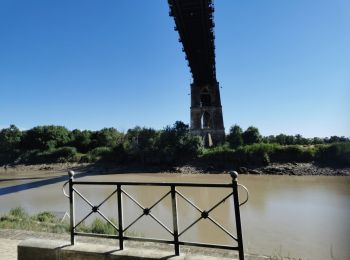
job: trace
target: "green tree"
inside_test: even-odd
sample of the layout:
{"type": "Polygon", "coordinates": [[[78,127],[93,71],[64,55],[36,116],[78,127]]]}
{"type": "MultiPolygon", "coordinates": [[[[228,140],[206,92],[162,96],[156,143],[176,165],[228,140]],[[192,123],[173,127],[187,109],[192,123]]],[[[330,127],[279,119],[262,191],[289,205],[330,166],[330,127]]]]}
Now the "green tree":
{"type": "Polygon", "coordinates": [[[188,125],[180,121],[176,121],[173,126],[167,126],[160,134],[158,141],[158,145],[160,154],[163,162],[168,163],[181,163],[192,160],[198,156],[203,148],[203,145],[201,140],[198,136],[194,136],[190,133],[188,125]]]}
{"type": "Polygon", "coordinates": [[[87,130],[81,131],[77,129],[76,129],[71,132],[71,142],[72,146],[76,147],[80,152],[86,153],[89,151],[91,144],[91,138],[92,132],[87,130]]]}
{"type": "Polygon", "coordinates": [[[31,129],[24,133],[22,148],[29,150],[33,149],[46,150],[52,149],[64,146],[70,142],[70,132],[66,127],[60,126],[49,125],[47,126],[38,126],[31,129]]]}
{"type": "Polygon", "coordinates": [[[0,131],[0,152],[8,152],[18,148],[22,138],[22,132],[14,125],[10,125],[10,127],[9,128],[5,128],[0,131]]]}
{"type": "Polygon", "coordinates": [[[260,143],[262,139],[262,137],[259,132],[258,128],[251,126],[247,128],[242,134],[243,141],[245,145],[253,144],[256,143],[260,143]]]}
{"type": "Polygon", "coordinates": [[[242,145],[243,143],[243,139],[242,134],[243,132],[241,127],[237,125],[235,125],[230,128],[230,132],[228,136],[227,137],[227,141],[228,141],[231,148],[236,148],[242,145]]]}
{"type": "Polygon", "coordinates": [[[93,148],[100,147],[114,147],[119,144],[123,143],[124,135],[116,129],[114,128],[104,128],[100,130],[92,133],[91,138],[92,139],[91,144],[93,148]]]}

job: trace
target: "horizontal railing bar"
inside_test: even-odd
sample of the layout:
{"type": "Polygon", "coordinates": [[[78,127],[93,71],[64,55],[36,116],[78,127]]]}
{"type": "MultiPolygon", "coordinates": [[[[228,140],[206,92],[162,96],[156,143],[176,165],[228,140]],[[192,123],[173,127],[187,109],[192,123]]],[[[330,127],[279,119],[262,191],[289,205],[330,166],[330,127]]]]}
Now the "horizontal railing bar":
{"type": "MultiPolygon", "coordinates": [[[[211,244],[197,243],[193,242],[179,241],[179,245],[192,246],[204,247],[221,249],[238,250],[238,247],[230,246],[215,244],[211,244]]],[[[166,244],[174,244],[175,242],[171,240],[152,239],[146,238],[134,237],[124,236],[123,239],[126,240],[135,241],[150,242],[166,244]]],[[[74,235],[89,237],[109,238],[114,239],[119,237],[118,235],[114,235],[100,234],[93,233],[75,232],[74,235]]]]}
{"type": "Polygon", "coordinates": [[[172,185],[180,187],[180,186],[185,187],[203,187],[232,188],[232,184],[230,183],[177,183],[149,182],[98,182],[94,181],[90,182],[84,181],[74,181],[73,184],[76,185],[115,185],[136,186],[172,186],[172,185]]]}
{"type": "Polygon", "coordinates": [[[95,237],[104,238],[108,238],[115,239],[120,237],[117,235],[100,234],[92,233],[78,232],[74,232],[74,235],[89,237],[95,237]]]}
{"type": "Polygon", "coordinates": [[[132,237],[124,236],[124,240],[139,241],[146,242],[150,242],[166,244],[174,244],[174,241],[173,240],[169,240],[153,239],[136,237],[132,237]]]}
{"type": "Polygon", "coordinates": [[[209,244],[199,243],[191,242],[179,241],[179,243],[180,245],[191,246],[205,247],[210,248],[225,249],[234,250],[238,250],[238,247],[224,245],[214,244],[209,244]]]}

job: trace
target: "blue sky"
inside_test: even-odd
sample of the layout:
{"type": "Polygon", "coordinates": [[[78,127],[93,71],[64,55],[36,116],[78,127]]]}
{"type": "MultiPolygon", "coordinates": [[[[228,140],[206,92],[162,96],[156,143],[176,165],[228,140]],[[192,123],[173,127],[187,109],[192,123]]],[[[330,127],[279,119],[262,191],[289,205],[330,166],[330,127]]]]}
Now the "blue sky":
{"type": "MultiPolygon", "coordinates": [[[[35,0],[0,0],[0,128],[14,124],[23,129],[46,124],[64,125],[70,129],[99,129],[112,126],[122,131],[137,125],[160,129],[179,120],[189,123],[190,91],[191,78],[172,18],[168,16],[167,0],[103,0],[63,0],[59,1],[35,0]]],[[[215,20],[217,79],[220,83],[224,120],[226,131],[234,124],[238,124],[244,129],[251,125],[258,127],[263,135],[284,133],[289,134],[301,134],[306,137],[340,135],[350,136],[350,0],[295,0],[291,1],[271,0],[215,0],[215,20]]]]}

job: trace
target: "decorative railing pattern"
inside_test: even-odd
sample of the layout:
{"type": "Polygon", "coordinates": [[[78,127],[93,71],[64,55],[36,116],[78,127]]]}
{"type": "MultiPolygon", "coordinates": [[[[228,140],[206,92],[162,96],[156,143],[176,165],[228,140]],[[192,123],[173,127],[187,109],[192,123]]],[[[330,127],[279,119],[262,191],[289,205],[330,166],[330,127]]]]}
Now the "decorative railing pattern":
{"type": "Polygon", "coordinates": [[[248,201],[248,189],[242,185],[237,183],[238,174],[231,171],[232,183],[176,183],[154,182],[116,182],[76,181],[74,178],[74,172],[69,170],[69,180],[63,186],[64,195],[69,198],[70,212],[70,224],[71,244],[74,245],[75,241],[75,236],[85,236],[118,239],[120,250],[124,249],[124,240],[142,241],[171,244],[175,245],[174,246],[175,255],[180,255],[180,245],[194,246],[234,250],[238,251],[240,260],[244,259],[243,243],[242,234],[240,212],[240,206],[244,204],[248,201]],[[205,219],[211,222],[235,241],[237,242],[237,246],[231,246],[218,244],[198,243],[183,241],[181,236],[202,219],[205,219]],[[178,187],[232,188],[232,192],[219,201],[208,210],[203,210],[190,200],[177,189],[178,187]],[[172,240],[135,237],[126,235],[125,232],[144,216],[149,216],[154,220],[172,236],[172,240]],[[125,186],[159,186],[168,187],[171,189],[162,196],[150,207],[145,207],[139,202],[123,188],[125,186]],[[233,197],[235,215],[236,229],[237,236],[235,236],[213,218],[210,213],[231,196],[233,197]],[[114,228],[118,232],[117,235],[101,234],[77,232],[77,227],[87,219],[91,215],[95,213],[98,214],[114,228]],[[110,195],[96,206],[80,193],[76,187],[79,185],[96,185],[115,186],[116,188],[110,195]],[[178,197],[180,197],[201,214],[196,220],[180,231],[178,225],[178,197]],[[152,214],[152,209],[168,196],[171,196],[172,212],[172,221],[173,225],[172,230],[168,227],[160,220],[152,214]],[[128,226],[124,227],[123,204],[122,196],[125,196],[135,203],[142,211],[142,214],[135,218],[128,226]],[[101,212],[100,207],[115,194],[117,195],[118,213],[118,224],[115,224],[101,212]],[[91,211],[77,223],[75,220],[75,195],[77,195],[91,207],[91,211]],[[239,185],[247,192],[247,197],[244,202],[239,203],[238,190],[239,185]],[[64,191],[67,184],[69,184],[69,195],[64,191]]]}

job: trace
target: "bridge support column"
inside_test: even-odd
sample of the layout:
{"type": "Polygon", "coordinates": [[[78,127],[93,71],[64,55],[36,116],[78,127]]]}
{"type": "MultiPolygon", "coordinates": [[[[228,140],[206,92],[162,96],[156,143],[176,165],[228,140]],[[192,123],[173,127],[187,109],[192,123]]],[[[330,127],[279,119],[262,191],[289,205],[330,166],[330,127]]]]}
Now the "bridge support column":
{"type": "Polygon", "coordinates": [[[200,135],[204,140],[206,146],[218,145],[224,143],[225,139],[225,132],[223,123],[223,119],[220,95],[218,82],[210,84],[191,84],[191,132],[196,135],[200,135]]]}

